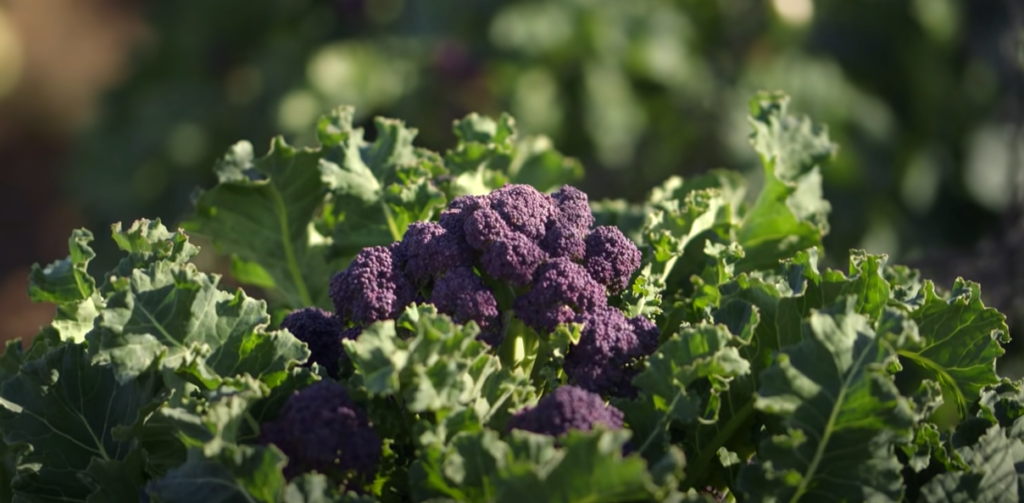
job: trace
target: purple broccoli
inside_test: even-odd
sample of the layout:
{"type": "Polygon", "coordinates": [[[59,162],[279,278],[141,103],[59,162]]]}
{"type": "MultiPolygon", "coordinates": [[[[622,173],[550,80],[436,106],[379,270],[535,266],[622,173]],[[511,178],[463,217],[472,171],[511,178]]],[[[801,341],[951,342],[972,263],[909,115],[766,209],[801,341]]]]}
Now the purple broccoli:
{"type": "Polygon", "coordinates": [[[539,268],[530,291],[516,299],[514,306],[516,316],[528,326],[540,332],[553,332],[558,324],[572,321],[578,314],[585,313],[606,305],[607,301],[604,287],[591,278],[584,267],[563,258],[551,260],[539,268]]]}
{"type": "Polygon", "coordinates": [[[419,286],[429,286],[431,282],[453,269],[473,264],[473,252],[455,235],[449,232],[439,224],[427,222],[415,222],[408,227],[403,239],[398,246],[398,253],[404,263],[403,269],[407,278],[413,283],[419,286]]]}
{"type": "Polygon", "coordinates": [[[394,256],[397,243],[387,247],[373,247],[363,249],[355,258],[347,269],[335,275],[331,281],[329,292],[335,307],[335,313],[341,320],[364,327],[376,321],[395,318],[403,309],[415,299],[415,289],[402,273],[394,256]]]}
{"type": "Polygon", "coordinates": [[[618,409],[605,403],[600,395],[571,385],[559,387],[539,401],[535,407],[522,410],[509,419],[507,426],[509,430],[516,429],[557,437],[561,436],[572,430],[590,431],[599,425],[607,429],[615,430],[623,427],[623,413],[618,409]]]}
{"type": "Polygon", "coordinates": [[[541,249],[545,251],[551,258],[559,258],[564,257],[577,262],[584,259],[586,252],[586,245],[584,239],[585,234],[581,232],[574,226],[562,220],[556,220],[549,227],[543,239],[540,244],[541,249]]]}
{"type": "Polygon", "coordinates": [[[647,320],[627,319],[621,311],[613,307],[605,306],[582,313],[574,321],[584,325],[579,342],[570,348],[563,367],[571,382],[585,389],[598,393],[624,397],[633,397],[637,392],[631,383],[638,370],[633,365],[636,360],[652,353],[658,348],[658,329],[647,320]]]}
{"type": "Polygon", "coordinates": [[[281,328],[286,329],[301,341],[307,344],[311,353],[310,359],[303,365],[308,367],[315,363],[321,367],[325,368],[331,377],[337,378],[339,373],[339,359],[348,358],[341,345],[342,329],[339,320],[328,312],[318,308],[307,308],[293,311],[285,317],[281,324],[281,328]]]}
{"type": "Polygon", "coordinates": [[[344,483],[354,478],[359,482],[370,481],[376,472],[382,456],[382,440],[370,425],[364,412],[352,401],[344,387],[332,381],[319,381],[297,392],[290,397],[276,419],[261,426],[261,440],[265,443],[276,445],[289,459],[284,471],[289,479],[314,470],[344,483]]]}
{"type": "Polygon", "coordinates": [[[566,223],[569,227],[573,228],[580,234],[586,234],[595,221],[589,205],[588,196],[583,192],[571,186],[565,185],[552,195],[553,200],[554,200],[559,211],[558,219],[566,223]]]}
{"type": "Polygon", "coordinates": [[[428,301],[460,324],[474,321],[482,328],[478,338],[494,346],[502,344],[507,331],[519,338],[522,325],[503,325],[510,314],[542,336],[552,333],[560,324],[574,322],[585,325],[581,340],[566,354],[565,369],[574,384],[597,393],[627,395],[633,392],[630,384],[636,360],[655,351],[659,341],[658,327],[645,318],[626,319],[619,310],[608,307],[607,295],[623,292],[640,263],[641,253],[616,227],[603,226],[592,229],[594,220],[586,193],[566,185],[550,196],[527,185],[510,184],[483,196],[461,196],[452,200],[437,223],[421,222],[411,224],[401,242],[391,246],[364,249],[347,268],[332,279],[330,293],[342,328],[351,327],[345,336],[358,336],[359,330],[376,321],[395,318],[412,302],[428,301]]]}
{"type": "Polygon", "coordinates": [[[440,312],[451,316],[454,321],[464,324],[472,320],[482,329],[478,338],[493,346],[500,344],[502,336],[498,306],[492,293],[470,267],[462,267],[451,271],[440,279],[435,284],[430,301],[440,312]]]}
{"type": "Polygon", "coordinates": [[[452,234],[460,238],[463,237],[465,222],[477,211],[485,208],[489,208],[489,202],[487,196],[461,196],[453,199],[449,204],[447,209],[441,213],[438,223],[452,234]]]}
{"type": "Polygon", "coordinates": [[[507,282],[516,287],[522,287],[530,284],[538,267],[548,259],[547,255],[537,244],[520,234],[512,232],[490,245],[481,257],[481,263],[483,270],[493,278],[507,282]]]}
{"type": "Polygon", "coordinates": [[[465,219],[463,226],[466,242],[477,251],[486,251],[490,245],[503,240],[514,233],[498,213],[489,209],[480,209],[465,219]]]}
{"type": "Polygon", "coordinates": [[[513,230],[525,236],[534,242],[539,242],[546,233],[548,222],[555,218],[558,211],[553,198],[536,190],[533,186],[518,184],[510,184],[492,192],[488,197],[491,209],[498,213],[513,230]]]}
{"type": "Polygon", "coordinates": [[[641,255],[637,248],[618,228],[611,226],[602,226],[593,230],[585,239],[586,251],[585,266],[592,277],[600,283],[606,286],[610,293],[619,293],[627,287],[631,276],[640,265],[641,255]]]}

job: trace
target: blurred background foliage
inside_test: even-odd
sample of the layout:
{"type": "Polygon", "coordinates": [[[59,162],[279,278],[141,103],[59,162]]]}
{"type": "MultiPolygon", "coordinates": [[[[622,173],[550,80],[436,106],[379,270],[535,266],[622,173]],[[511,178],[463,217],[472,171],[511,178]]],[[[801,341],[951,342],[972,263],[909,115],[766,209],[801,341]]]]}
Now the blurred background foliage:
{"type": "Polygon", "coordinates": [[[213,185],[212,163],[236,140],[250,139],[261,153],[278,132],[297,144],[310,144],[317,115],[339,104],[355,104],[362,127],[377,115],[401,118],[419,130],[419,145],[441,151],[452,144],[451,121],[474,111],[486,114],[513,113],[522,133],[549,135],[561,151],[581,159],[587,171],[581,186],[594,197],[642,200],[649,189],[672,174],[687,176],[724,166],[757,176],[757,161],[747,143],[746,101],[757,89],[782,89],[793,98],[793,108],[827,125],[841,147],[838,158],[824,170],[826,196],[832,203],[829,264],[845,264],[843,251],[857,246],[927,268],[949,285],[954,274],[1007,283],[990,289],[1004,293],[988,301],[1008,310],[1018,301],[1017,243],[1024,230],[1017,215],[1024,144],[1020,130],[1024,113],[1024,4],[1014,0],[266,0],[152,0],[144,4],[151,34],[139,47],[130,77],[106,95],[95,122],[77,138],[58,182],[83,215],[82,224],[95,229],[145,216],[175,222],[188,213],[194,188],[213,185]],[[1000,250],[990,257],[977,250],[1000,250]]]}
{"type": "Polygon", "coordinates": [[[523,133],[550,135],[561,150],[582,160],[588,171],[583,186],[597,197],[639,198],[670,174],[694,174],[718,166],[755,171],[744,118],[746,99],[757,89],[783,89],[794,98],[794,107],[827,124],[841,148],[838,160],[825,171],[826,193],[834,205],[829,250],[863,247],[904,259],[937,247],[966,248],[997,227],[1013,199],[1011,166],[1023,147],[1018,133],[1024,88],[1013,23],[1021,8],[1009,1],[671,0],[435,0],[427,3],[402,0],[218,0],[179,0],[152,4],[150,16],[158,37],[142,51],[134,77],[110,95],[99,125],[81,139],[68,184],[92,220],[101,224],[148,215],[174,220],[188,209],[191,190],[212,183],[210,165],[236,139],[250,139],[260,146],[279,131],[299,144],[311,142],[312,123],[320,113],[340,103],[354,104],[363,123],[377,115],[399,117],[420,130],[420,144],[440,150],[452,143],[451,121],[472,111],[490,114],[511,111],[523,133]]]}

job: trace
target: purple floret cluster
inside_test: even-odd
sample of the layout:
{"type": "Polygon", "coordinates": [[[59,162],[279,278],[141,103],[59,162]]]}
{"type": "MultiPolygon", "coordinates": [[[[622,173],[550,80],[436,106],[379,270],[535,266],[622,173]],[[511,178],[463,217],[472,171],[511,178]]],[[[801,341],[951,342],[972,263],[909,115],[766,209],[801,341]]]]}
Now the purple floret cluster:
{"type": "Polygon", "coordinates": [[[347,355],[343,350],[341,343],[342,338],[355,338],[359,333],[349,329],[343,331],[338,319],[329,312],[318,308],[307,308],[294,311],[287,315],[281,323],[281,328],[286,329],[301,341],[308,345],[311,356],[304,365],[308,367],[315,363],[326,370],[331,377],[337,378],[339,374],[339,362],[347,359],[347,355]]]}
{"type": "Polygon", "coordinates": [[[519,411],[509,419],[507,426],[508,430],[516,429],[556,437],[562,436],[572,430],[590,431],[599,425],[606,429],[613,430],[622,429],[624,415],[619,409],[607,404],[600,395],[575,386],[568,385],[559,387],[539,401],[535,407],[519,411]]]}
{"type": "Polygon", "coordinates": [[[310,471],[317,471],[338,480],[351,480],[364,481],[373,477],[382,457],[382,440],[369,424],[367,417],[354,403],[343,386],[332,381],[320,381],[297,392],[290,397],[275,420],[261,425],[261,442],[276,445],[288,458],[288,463],[284,470],[285,476],[290,479],[310,471]]]}
{"type": "Polygon", "coordinates": [[[641,260],[639,249],[614,226],[595,226],[586,194],[568,185],[548,196],[527,185],[510,184],[484,196],[456,197],[436,222],[418,222],[410,225],[402,241],[387,247],[364,248],[345,270],[332,277],[330,291],[340,328],[356,332],[376,321],[395,318],[412,302],[428,302],[460,323],[475,322],[482,329],[478,338],[493,346],[501,345],[505,332],[503,313],[513,313],[521,322],[542,335],[555,331],[559,324],[572,322],[585,324],[582,340],[568,352],[565,369],[573,384],[598,393],[630,395],[631,365],[636,359],[653,352],[659,334],[643,319],[628,320],[616,309],[608,306],[607,298],[626,289],[641,260]]]}

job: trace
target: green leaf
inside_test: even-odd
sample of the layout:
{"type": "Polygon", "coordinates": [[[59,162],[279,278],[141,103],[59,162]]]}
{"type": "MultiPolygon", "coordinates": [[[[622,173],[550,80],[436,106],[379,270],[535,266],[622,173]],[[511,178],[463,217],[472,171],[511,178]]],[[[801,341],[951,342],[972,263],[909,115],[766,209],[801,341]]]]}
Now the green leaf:
{"type": "Polygon", "coordinates": [[[564,156],[555,150],[549,138],[543,136],[519,137],[514,118],[504,113],[496,120],[473,113],[454,123],[453,130],[458,140],[456,147],[445,154],[445,162],[454,176],[452,195],[483,194],[500,187],[506,183],[529,184],[542,191],[546,191],[563,184],[581,179],[584,170],[578,161],[564,156]]]}
{"type": "Polygon", "coordinates": [[[500,365],[497,358],[489,354],[489,346],[475,339],[479,331],[475,324],[458,325],[445,315],[439,315],[432,305],[411,306],[397,323],[404,328],[412,331],[413,336],[407,339],[398,339],[387,327],[387,322],[366,330],[356,341],[344,340],[357,372],[362,375],[368,390],[371,394],[384,395],[394,393],[398,383],[408,409],[413,412],[452,410],[475,405],[478,400],[487,400],[479,395],[486,381],[499,370],[500,365]]]}
{"type": "Polygon", "coordinates": [[[789,98],[780,93],[760,93],[750,101],[751,114],[750,121],[754,131],[751,137],[751,143],[760,156],[764,169],[765,182],[758,198],[746,214],[738,232],[738,242],[747,252],[742,270],[750,270],[773,266],[779,260],[790,256],[798,250],[820,246],[822,237],[828,232],[827,216],[831,206],[822,197],[820,165],[835,154],[836,146],[829,140],[826,128],[814,125],[808,118],[791,115],[788,111],[789,98]]]}
{"type": "Polygon", "coordinates": [[[280,500],[286,484],[281,469],[285,463],[285,457],[275,449],[265,447],[240,446],[224,451],[214,459],[191,459],[162,478],[151,482],[146,487],[146,491],[153,501],[163,503],[191,503],[199,501],[206,503],[274,503],[280,500]]]}
{"type": "Polygon", "coordinates": [[[819,274],[818,265],[818,249],[812,248],[795,254],[794,258],[783,261],[783,273],[787,278],[792,289],[813,300],[816,307],[827,306],[840,297],[852,295],[856,296],[856,312],[866,315],[873,321],[881,315],[883,308],[890,302],[891,288],[883,273],[888,256],[868,254],[862,250],[850,250],[848,276],[836,270],[828,269],[819,274]]]}
{"type": "Polygon", "coordinates": [[[113,362],[120,380],[132,379],[160,355],[164,355],[163,364],[166,368],[192,367],[196,379],[215,387],[218,378],[246,373],[272,382],[283,377],[283,373],[295,364],[308,358],[308,349],[288,332],[262,332],[269,320],[264,302],[249,298],[239,290],[233,294],[217,289],[218,277],[199,273],[192,264],[178,265],[161,261],[144,270],[134,269],[130,277],[120,278],[112,283],[112,293],[96,321],[96,329],[88,336],[91,351],[98,360],[113,362]]]}
{"type": "Polygon", "coordinates": [[[142,493],[145,482],[145,453],[139,449],[134,449],[122,460],[106,461],[95,457],[86,469],[84,478],[94,491],[86,500],[87,503],[101,503],[137,501],[142,493]]]}
{"type": "Polygon", "coordinates": [[[977,409],[976,416],[986,419],[992,424],[999,424],[1009,438],[1014,438],[1024,441],[1024,384],[1020,381],[1011,381],[1004,379],[997,385],[987,387],[980,392],[980,396],[974,408],[977,409]]]}
{"type": "Polygon", "coordinates": [[[354,493],[339,494],[334,484],[324,475],[317,473],[306,473],[290,482],[285,489],[283,503],[374,503],[378,501],[368,496],[358,495],[354,493]]]}
{"type": "Polygon", "coordinates": [[[957,449],[958,453],[970,468],[965,471],[954,471],[938,474],[922,487],[919,501],[923,503],[951,503],[955,502],[1008,503],[1020,501],[1020,492],[1024,485],[1024,443],[1017,439],[1008,439],[1000,427],[992,426],[975,444],[957,449]]]}
{"type": "Polygon", "coordinates": [[[871,255],[855,250],[850,253],[849,276],[834,270],[818,271],[818,251],[812,248],[798,253],[781,263],[781,276],[742,273],[719,287],[721,297],[719,309],[713,313],[714,320],[730,327],[737,335],[753,326],[750,322],[755,310],[758,321],[752,337],[744,336],[751,343],[740,351],[753,365],[756,373],[771,365],[773,353],[786,346],[799,342],[802,322],[812,310],[829,306],[841,298],[851,296],[855,299],[855,311],[868,317],[873,322],[881,318],[885,307],[889,304],[892,292],[883,274],[886,257],[882,255],[871,255]]]}
{"type": "Polygon", "coordinates": [[[416,220],[427,220],[444,208],[446,197],[434,185],[432,179],[436,155],[414,148],[413,143],[418,131],[397,120],[380,118],[375,119],[377,138],[373,143],[365,142],[363,129],[352,127],[352,109],[342,108],[320,122],[320,137],[324,145],[320,165],[321,179],[329,193],[328,203],[318,227],[320,231],[333,237],[333,255],[352,256],[365,247],[387,245],[402,238],[408,225],[416,220]]]}
{"type": "MultiPolygon", "coordinates": [[[[651,498],[655,488],[642,458],[636,456],[622,457],[622,448],[631,435],[625,430],[584,433],[574,430],[559,438],[560,450],[553,453],[549,459],[540,460],[520,458],[502,474],[499,492],[495,501],[513,503],[528,501],[545,501],[554,503],[611,502],[633,501],[651,498]]],[[[516,430],[509,441],[518,455],[524,452],[537,452],[529,444],[523,445],[522,436],[531,435],[516,430]]]]}
{"type": "Polygon", "coordinates": [[[85,229],[74,230],[68,241],[70,254],[68,258],[54,262],[44,268],[35,263],[32,267],[29,280],[29,296],[33,301],[60,304],[86,300],[91,297],[96,288],[95,280],[87,273],[88,263],[96,256],[94,252],[88,245],[93,239],[93,234],[85,229]]]}
{"type": "Polygon", "coordinates": [[[748,501],[899,501],[903,491],[901,465],[894,454],[892,445],[909,441],[915,418],[911,405],[900,395],[885,370],[892,351],[872,332],[866,317],[855,312],[855,300],[848,299],[833,309],[813,312],[803,327],[803,341],[783,349],[775,365],[763,372],[755,404],[756,410],[778,418],[780,430],[761,442],[756,464],[743,468],[739,485],[749,496],[748,501]]]}
{"type": "MultiPolygon", "coordinates": [[[[18,474],[13,485],[23,501],[84,501],[94,490],[82,478],[94,460],[111,462],[128,460],[133,448],[132,441],[116,439],[114,433],[115,427],[134,425],[146,406],[159,396],[162,386],[158,374],[150,370],[127,382],[118,382],[111,366],[91,364],[83,345],[68,344],[51,351],[42,358],[25,364],[17,376],[5,382],[0,390],[0,425],[7,445],[28,444],[31,448],[20,460],[18,474]]],[[[95,473],[110,469],[110,465],[92,467],[95,473]]]]}
{"type": "Polygon", "coordinates": [[[658,489],[654,484],[642,458],[636,456],[622,457],[622,449],[631,434],[626,430],[613,431],[599,430],[585,433],[575,430],[559,438],[557,449],[554,438],[516,430],[503,442],[493,430],[459,433],[452,439],[445,453],[434,448],[431,455],[420,459],[422,470],[421,483],[425,483],[436,497],[442,495],[457,501],[484,501],[507,502],[539,501],[564,503],[636,501],[651,499],[658,489]]]}
{"type": "Polygon", "coordinates": [[[913,365],[916,371],[942,385],[944,400],[949,407],[955,407],[961,418],[967,417],[969,404],[978,398],[982,387],[1000,382],[996,372],[996,359],[1005,352],[999,344],[1010,342],[1005,316],[992,308],[986,308],[982,302],[979,285],[959,279],[955,283],[949,299],[940,298],[935,292],[932,282],[925,282],[922,305],[910,317],[918,325],[921,338],[899,349],[900,360],[906,365],[913,365]]]}
{"type": "Polygon", "coordinates": [[[698,420],[714,423],[718,418],[720,393],[726,391],[732,378],[750,373],[750,365],[739,353],[738,348],[729,346],[734,338],[724,326],[701,325],[697,327],[681,329],[679,333],[666,340],[655,353],[648,358],[646,367],[634,380],[634,384],[654,400],[658,407],[676,421],[688,423],[698,420]],[[695,381],[707,379],[710,385],[710,390],[707,395],[701,394],[694,385],[695,381]]]}
{"type": "Polygon", "coordinates": [[[655,315],[661,312],[662,293],[666,288],[669,277],[692,244],[705,242],[701,239],[717,228],[727,235],[734,222],[735,215],[731,200],[733,187],[720,187],[710,180],[720,180],[716,177],[708,175],[685,182],[680,177],[672,177],[660,186],[652,190],[642,231],[643,239],[651,252],[633,285],[623,296],[629,312],[635,314],[645,313],[655,315]]]}
{"type": "Polygon", "coordinates": [[[188,448],[201,451],[206,458],[214,458],[240,441],[247,420],[251,420],[249,413],[250,408],[254,403],[267,395],[268,391],[265,385],[248,376],[242,378],[226,380],[220,388],[202,394],[202,399],[186,398],[178,407],[163,407],[157,412],[177,428],[177,435],[188,448]]]}
{"type": "Polygon", "coordinates": [[[719,188],[711,188],[689,191],[681,178],[673,176],[661,186],[654,189],[650,198],[652,210],[648,213],[644,228],[645,239],[653,247],[654,259],[658,262],[665,262],[682,254],[688,245],[694,238],[724,221],[728,223],[731,211],[726,198],[719,188]]]}
{"type": "Polygon", "coordinates": [[[141,219],[134,222],[127,231],[122,231],[122,223],[116,223],[111,226],[112,236],[115,242],[120,249],[128,254],[109,275],[124,276],[130,275],[133,269],[146,268],[157,262],[168,262],[181,265],[186,263],[199,253],[199,249],[190,243],[187,236],[180,231],[171,232],[163,225],[159,219],[153,220],[141,219]]]}
{"type": "Polygon", "coordinates": [[[252,145],[247,142],[237,143],[215,167],[219,182],[214,188],[202,192],[197,198],[195,215],[182,225],[188,230],[211,238],[219,250],[236,256],[242,261],[257,264],[273,281],[273,285],[288,305],[294,308],[317,305],[328,307],[326,278],[333,272],[324,259],[325,246],[314,244],[309,225],[321,204],[327,187],[321,179],[319,150],[292,148],[279,136],[272,142],[269,152],[262,158],[254,159],[252,145]]]}

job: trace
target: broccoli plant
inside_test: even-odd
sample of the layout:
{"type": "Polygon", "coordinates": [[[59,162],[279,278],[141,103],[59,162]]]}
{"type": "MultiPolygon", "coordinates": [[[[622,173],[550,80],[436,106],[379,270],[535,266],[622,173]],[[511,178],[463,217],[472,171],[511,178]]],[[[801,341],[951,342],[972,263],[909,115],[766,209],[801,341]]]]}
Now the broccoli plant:
{"type": "Polygon", "coordinates": [[[440,214],[439,223],[426,222],[411,224],[400,242],[384,247],[365,248],[346,269],[332,277],[330,294],[335,307],[335,317],[345,329],[358,330],[380,320],[396,319],[403,309],[414,302],[427,302],[459,323],[475,323],[480,329],[479,339],[498,348],[506,366],[542,370],[536,364],[538,354],[568,350],[565,369],[572,383],[588,390],[621,396],[632,396],[632,364],[657,349],[658,328],[645,317],[626,318],[619,309],[609,306],[607,297],[623,290],[640,264],[640,250],[616,228],[604,226],[591,229],[593,219],[585,194],[568,185],[549,196],[528,185],[510,184],[483,196],[459,196],[440,214]],[[568,323],[582,326],[576,346],[558,347],[553,334],[568,323]]]}
{"type": "Polygon", "coordinates": [[[519,149],[510,117],[494,122],[474,116],[455,124],[459,143],[444,156],[412,147],[413,133],[396,121],[380,120],[378,140],[367,144],[340,112],[321,121],[317,148],[293,149],[279,140],[263,159],[237,145],[217,168],[222,183],[201,195],[187,227],[207,233],[217,248],[232,255],[236,279],[267,294],[270,303],[222,285],[220,276],[199,270],[191,261],[199,251],[186,234],[145,219],[111,231],[123,255],[114,270],[91,275],[92,233],[78,229],[69,240],[69,258],[32,270],[30,297],[57,305],[54,320],[26,347],[12,342],[0,359],[0,447],[14,474],[5,481],[18,502],[509,502],[993,502],[1022,501],[1024,383],[997,375],[996,363],[1009,339],[1004,315],[982,303],[979,285],[963,279],[940,286],[882,256],[852,249],[845,272],[823,267],[829,205],[821,196],[821,167],[835,150],[825,129],[789,112],[784,96],[760,93],[751,103],[752,145],[765,167],[759,193],[748,200],[742,175],[719,170],[695,179],[670,178],[641,204],[593,200],[567,183],[575,164],[551,150],[519,149]],[[543,187],[517,182],[545,179],[543,187]]]}

